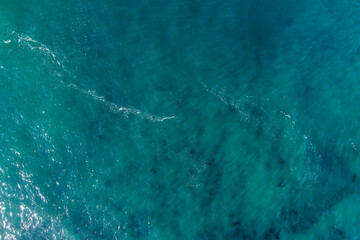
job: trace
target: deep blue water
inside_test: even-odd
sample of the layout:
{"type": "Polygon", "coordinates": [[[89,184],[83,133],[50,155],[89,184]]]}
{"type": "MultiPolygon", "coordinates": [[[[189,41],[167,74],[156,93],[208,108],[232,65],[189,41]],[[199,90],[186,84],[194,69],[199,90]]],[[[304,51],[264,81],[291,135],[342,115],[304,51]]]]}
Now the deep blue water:
{"type": "Polygon", "coordinates": [[[110,0],[90,1],[0,0],[0,239],[148,239],[154,240],[187,239],[191,240],[232,239],[360,239],[360,179],[360,130],[360,2],[356,0],[321,0],[317,1],[273,0],[218,0],[136,1],[110,0]]]}

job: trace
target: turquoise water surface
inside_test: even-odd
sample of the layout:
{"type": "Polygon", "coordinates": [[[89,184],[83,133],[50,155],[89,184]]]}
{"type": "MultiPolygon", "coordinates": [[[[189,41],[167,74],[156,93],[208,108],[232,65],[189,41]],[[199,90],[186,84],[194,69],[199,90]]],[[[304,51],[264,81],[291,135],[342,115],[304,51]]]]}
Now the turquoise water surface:
{"type": "Polygon", "coordinates": [[[144,239],[155,240],[270,239],[293,240],[312,239],[360,239],[360,134],[360,2],[356,0],[237,0],[177,0],[173,1],[151,0],[70,0],[66,1],[26,0],[0,0],[0,239],[144,239]]]}

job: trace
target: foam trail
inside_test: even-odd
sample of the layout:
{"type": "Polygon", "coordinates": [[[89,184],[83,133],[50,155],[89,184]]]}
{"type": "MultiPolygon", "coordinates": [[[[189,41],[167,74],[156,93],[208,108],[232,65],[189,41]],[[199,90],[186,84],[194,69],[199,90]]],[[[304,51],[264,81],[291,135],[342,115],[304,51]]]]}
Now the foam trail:
{"type": "MultiPolygon", "coordinates": [[[[77,90],[87,95],[109,107],[111,111],[115,113],[122,112],[126,118],[130,115],[137,115],[144,119],[149,120],[153,122],[161,122],[167,120],[174,119],[176,116],[163,117],[140,111],[141,110],[130,108],[117,106],[116,104],[108,101],[102,96],[98,96],[95,91],[89,90],[84,90],[80,88],[76,85],[72,83],[66,85],[63,81],[59,82],[66,87],[69,87],[77,90]]],[[[9,37],[14,36],[17,43],[28,47],[32,50],[37,50],[51,58],[53,63],[54,63],[61,67],[63,71],[71,77],[72,76],[60,62],[57,56],[44,44],[35,40],[28,36],[24,34],[20,34],[14,31],[7,36],[9,37]]],[[[8,45],[13,40],[9,39],[2,42],[8,45]]]]}
{"type": "Polygon", "coordinates": [[[5,40],[2,42],[5,44],[9,44],[13,42],[14,42],[20,45],[25,46],[31,49],[32,50],[36,50],[40,52],[45,55],[50,57],[52,62],[62,68],[63,71],[71,75],[66,69],[55,54],[51,51],[49,47],[48,47],[44,44],[33,39],[25,34],[20,34],[14,31],[8,35],[6,36],[9,37],[15,37],[15,39],[11,39],[5,40]]]}
{"type": "Polygon", "coordinates": [[[119,113],[119,112],[123,113],[124,117],[128,118],[128,115],[137,115],[141,117],[143,119],[149,120],[153,122],[161,122],[167,120],[174,119],[175,117],[176,116],[163,117],[144,112],[141,111],[137,109],[127,107],[123,107],[119,106],[112,102],[107,101],[103,96],[101,96],[97,95],[95,91],[88,90],[84,90],[80,88],[76,85],[72,83],[69,84],[65,86],[71,88],[72,88],[77,90],[82,93],[100,102],[108,107],[114,113],[119,113]]]}
{"type": "Polygon", "coordinates": [[[242,108],[245,108],[241,105],[243,105],[243,103],[241,100],[237,100],[229,96],[228,97],[226,93],[224,90],[220,91],[215,89],[211,89],[208,87],[203,82],[202,84],[206,91],[213,95],[217,97],[224,103],[228,106],[232,108],[236,109],[237,112],[240,113],[243,120],[249,120],[249,114],[245,112],[242,108]]]}

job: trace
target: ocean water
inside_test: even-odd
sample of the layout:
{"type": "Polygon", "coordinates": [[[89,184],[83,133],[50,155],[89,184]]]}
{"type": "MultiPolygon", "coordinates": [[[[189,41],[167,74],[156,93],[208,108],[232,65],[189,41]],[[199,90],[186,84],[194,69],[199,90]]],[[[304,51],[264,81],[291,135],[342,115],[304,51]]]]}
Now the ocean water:
{"type": "Polygon", "coordinates": [[[360,239],[360,155],[360,3],[356,0],[321,0],[317,1],[273,0],[179,0],[173,1],[151,0],[50,1],[40,0],[0,0],[0,239],[146,239],[150,240],[270,239],[360,239]]]}

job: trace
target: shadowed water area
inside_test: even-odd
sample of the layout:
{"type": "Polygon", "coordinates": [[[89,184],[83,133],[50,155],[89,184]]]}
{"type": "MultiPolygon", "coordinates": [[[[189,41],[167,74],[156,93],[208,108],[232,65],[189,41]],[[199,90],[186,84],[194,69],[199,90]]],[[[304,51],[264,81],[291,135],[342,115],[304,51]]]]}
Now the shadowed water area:
{"type": "Polygon", "coordinates": [[[208,1],[192,0],[163,1],[159,0],[46,1],[0,0],[0,239],[146,239],[150,240],[275,239],[287,240],[318,239],[360,239],[360,155],[360,106],[360,3],[355,0],[321,0],[317,1],[273,0],[208,1]]]}

